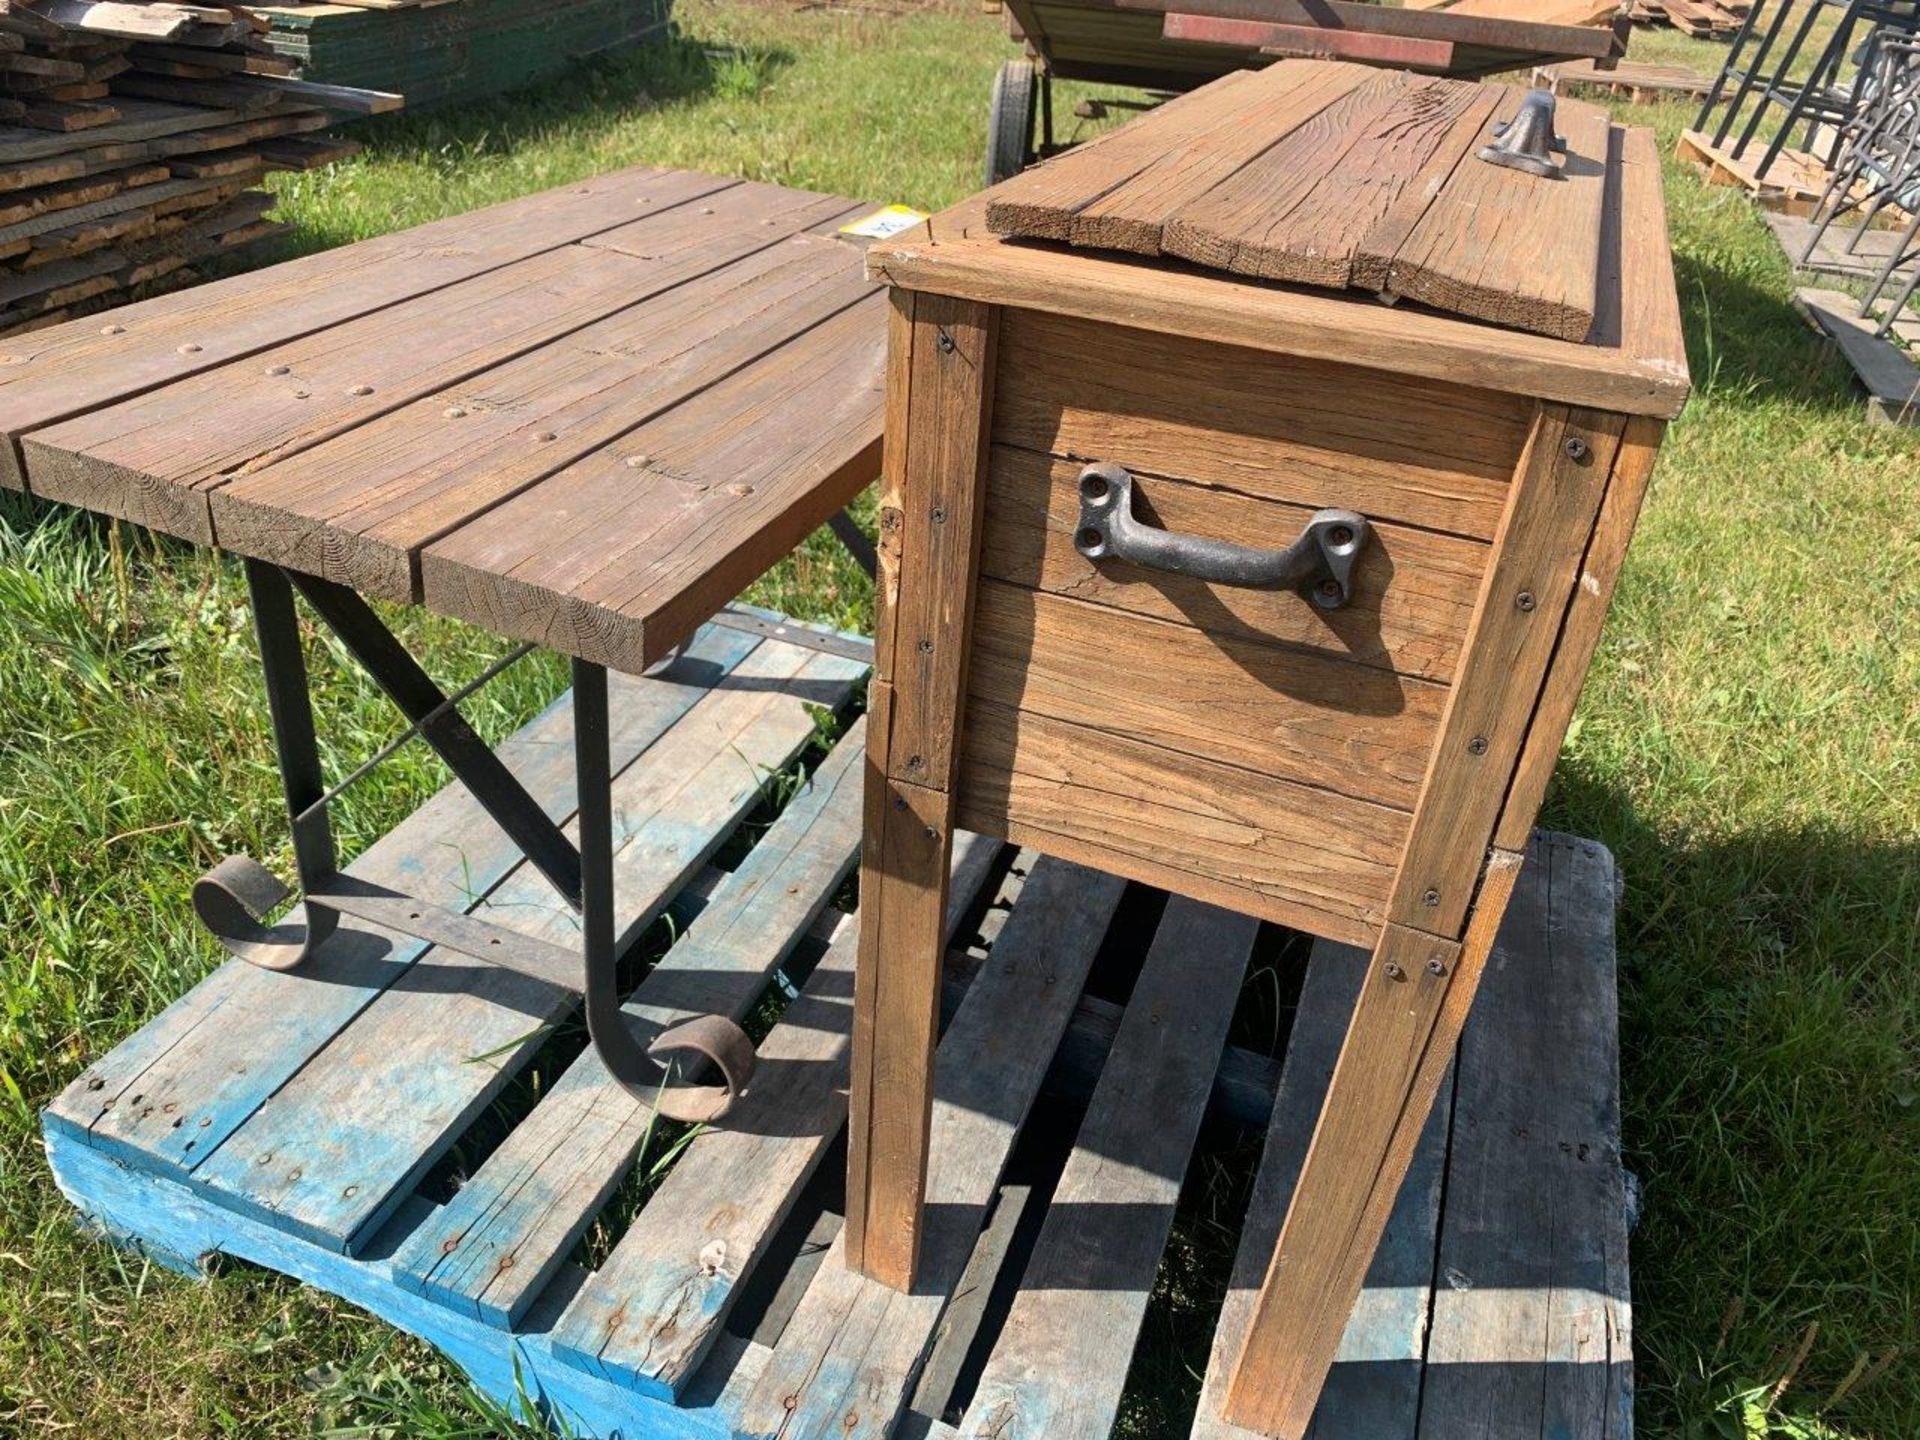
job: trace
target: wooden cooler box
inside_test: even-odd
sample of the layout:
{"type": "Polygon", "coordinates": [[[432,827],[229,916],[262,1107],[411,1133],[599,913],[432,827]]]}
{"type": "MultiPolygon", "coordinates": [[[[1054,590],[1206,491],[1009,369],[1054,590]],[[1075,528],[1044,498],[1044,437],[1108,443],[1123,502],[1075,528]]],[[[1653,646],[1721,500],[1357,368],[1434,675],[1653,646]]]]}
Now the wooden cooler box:
{"type": "Polygon", "coordinates": [[[1468,1009],[1588,666],[1665,426],[1689,391],[1654,141],[1595,107],[1489,86],[1309,60],[1221,80],[869,250],[869,271],[892,286],[877,675],[872,692],[849,1188],[848,1262],[884,1283],[910,1287],[919,1246],[949,844],[959,826],[1370,950],[1372,961],[1232,1386],[1227,1414],[1247,1431],[1293,1437],[1303,1430],[1468,1009]]]}

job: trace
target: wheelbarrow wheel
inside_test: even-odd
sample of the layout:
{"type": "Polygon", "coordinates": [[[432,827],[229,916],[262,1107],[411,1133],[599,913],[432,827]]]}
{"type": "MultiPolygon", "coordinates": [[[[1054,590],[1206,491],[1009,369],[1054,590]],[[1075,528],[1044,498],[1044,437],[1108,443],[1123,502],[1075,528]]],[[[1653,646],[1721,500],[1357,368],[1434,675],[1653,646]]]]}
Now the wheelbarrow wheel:
{"type": "Polygon", "coordinates": [[[991,91],[987,157],[985,171],[986,185],[993,185],[1021,172],[1033,159],[1033,135],[1039,77],[1037,64],[1029,58],[1005,62],[997,74],[991,91]]]}

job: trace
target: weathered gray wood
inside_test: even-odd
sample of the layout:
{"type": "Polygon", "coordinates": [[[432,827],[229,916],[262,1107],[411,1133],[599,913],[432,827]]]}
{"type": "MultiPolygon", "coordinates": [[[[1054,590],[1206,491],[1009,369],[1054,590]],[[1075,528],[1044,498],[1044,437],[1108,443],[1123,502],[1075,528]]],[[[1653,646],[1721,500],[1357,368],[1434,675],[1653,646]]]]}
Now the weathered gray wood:
{"type": "Polygon", "coordinates": [[[1890,342],[1873,335],[1874,324],[1860,318],[1858,304],[1852,297],[1836,291],[1807,288],[1797,291],[1793,301],[1802,314],[1833,341],[1867,393],[1869,417],[1881,423],[1920,426],[1920,366],[1890,342]]]}
{"type": "Polygon", "coordinates": [[[1005,1163],[1123,889],[1119,881],[1050,858],[1037,862],[994,954],[939,1046],[929,1156],[927,1223],[916,1290],[907,1295],[854,1272],[844,1263],[844,1239],[836,1241],[736,1422],[741,1434],[795,1440],[881,1440],[890,1433],[919,1369],[948,1295],[965,1267],[1005,1163]]]}
{"type": "MultiPolygon", "coordinates": [[[[299,973],[270,972],[236,960],[222,966],[148,1025],[82,1072],[45,1113],[49,1124],[72,1130],[124,1162],[169,1172],[192,1169],[207,1160],[248,1117],[413,963],[425,946],[347,926],[299,973]],[[246,1053],[235,1055],[235,1030],[246,1035],[246,1053]]],[[[461,784],[451,784],[347,867],[355,877],[406,890],[432,902],[472,908],[522,863],[522,856],[461,784]]],[[[756,649],[756,639],[717,627],[699,638],[682,664],[658,679],[613,678],[611,747],[615,771],[623,772],[756,649]]],[[[576,802],[569,702],[563,699],[501,747],[501,757],[556,822],[572,817],[576,802]]]]}
{"type": "Polygon", "coordinates": [[[1177,897],[1169,903],[1057,1189],[1020,1289],[961,1428],[969,1440],[1106,1440],[1116,1416],[1131,1359],[1259,922],[1177,897]]]}
{"type": "MultiPolygon", "coordinates": [[[[340,1036],[259,1109],[195,1175],[211,1196],[246,1213],[264,1215],[320,1245],[350,1251],[370,1238],[380,1222],[541,1042],[545,1027],[571,1012],[577,997],[505,971],[429,951],[402,986],[386,991],[340,1036]]],[[[859,669],[850,662],[782,646],[760,648],[734,672],[733,684],[707,697],[614,784],[615,888],[621,899],[622,947],[664,907],[758,799],[766,771],[784,766],[813,733],[802,698],[835,706],[859,669]]],[[[577,935],[577,917],[541,878],[524,866],[474,909],[479,917],[564,944],[577,935]]]]}
{"type": "Polygon", "coordinates": [[[1609,852],[1593,842],[1537,833],[1461,1042],[1454,1125],[1419,1429],[1420,1440],[1453,1440],[1464,1433],[1545,1440],[1627,1440],[1631,1433],[1631,1330],[1620,1134],[1614,944],[1615,870],[1609,852]]]}
{"type": "MultiPolygon", "coordinates": [[[[710,1350],[736,1294],[844,1122],[857,919],[842,922],[827,955],[765,1043],[747,1104],[696,1140],[603,1266],[581,1291],[550,1335],[556,1354],[644,1393],[671,1397],[683,1391],[710,1350]]],[[[992,857],[999,843],[967,834],[956,847],[956,885],[949,888],[948,939],[971,907],[987,869],[974,857],[992,857]]],[[[858,778],[850,783],[848,864],[859,841],[858,778]]],[[[746,948],[744,937],[703,931],[704,913],[688,940],[746,948]]],[[[856,760],[862,753],[864,734],[845,737],[837,750],[856,760]]]]}
{"type": "MultiPolygon", "coordinates": [[[[499,1324],[515,1324],[625,1174],[655,1124],[652,1106],[627,1094],[608,1074],[597,1050],[581,1054],[526,1117],[433,1220],[395,1258],[395,1275],[410,1288],[499,1324]]],[[[770,974],[825,907],[855,861],[859,843],[859,786],[853,756],[843,739],[735,872],[725,876],[682,938],[650,971],[622,1011],[643,1047],[672,1024],[707,1012],[740,1020],[763,994],[770,974]]]]}
{"type": "MultiPolygon", "coordinates": [[[[1449,1080],[1441,1089],[1327,1381],[1311,1430],[1312,1440],[1412,1440],[1418,1414],[1421,1362],[1433,1274],[1434,1240],[1451,1105],[1449,1080]]],[[[1262,1159],[1243,1225],[1227,1297],[1218,1325],[1192,1433],[1193,1440],[1257,1440],[1251,1433],[1229,1423],[1221,1413],[1231,1376],[1314,1129],[1368,959],[1366,951],[1317,941],[1288,1043],[1262,1159]]]]}

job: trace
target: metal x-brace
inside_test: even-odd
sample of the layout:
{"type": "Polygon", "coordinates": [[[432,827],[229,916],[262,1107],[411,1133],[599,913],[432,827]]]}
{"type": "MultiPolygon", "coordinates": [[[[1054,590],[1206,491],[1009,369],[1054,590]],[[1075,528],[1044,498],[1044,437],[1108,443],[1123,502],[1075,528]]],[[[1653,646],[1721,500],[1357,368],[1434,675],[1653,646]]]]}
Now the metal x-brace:
{"type": "MultiPolygon", "coordinates": [[[[249,558],[246,571],[305,915],[268,926],[266,918],[293,894],[271,871],[247,856],[227,856],[195,884],[192,900],[199,918],[233,955],[266,969],[295,970],[311,959],[347,916],[479,961],[520,972],[582,995],[590,1040],[616,1082],[670,1118],[701,1123],[724,1116],[748,1082],[755,1064],[752,1041],[731,1018],[710,1014],[670,1028],[642,1048],[620,1013],[614,904],[610,736],[606,667],[577,658],[571,661],[579,843],[572,842],[460,715],[458,702],[534,647],[522,646],[454,696],[445,695],[361,597],[337,584],[249,558]],[[577,952],[340,872],[327,808],[332,799],[413,737],[424,739],[581,920],[582,946],[577,952]],[[407,731],[330,790],[325,787],[294,597],[296,589],[410,721],[407,731]],[[704,1063],[717,1072],[718,1084],[669,1085],[670,1072],[704,1063]]],[[[871,576],[871,549],[843,513],[835,516],[834,531],[871,576]]],[[[776,627],[745,613],[721,612],[718,622],[764,634],[776,627]]],[[[844,648],[822,635],[819,649],[844,648]]]]}

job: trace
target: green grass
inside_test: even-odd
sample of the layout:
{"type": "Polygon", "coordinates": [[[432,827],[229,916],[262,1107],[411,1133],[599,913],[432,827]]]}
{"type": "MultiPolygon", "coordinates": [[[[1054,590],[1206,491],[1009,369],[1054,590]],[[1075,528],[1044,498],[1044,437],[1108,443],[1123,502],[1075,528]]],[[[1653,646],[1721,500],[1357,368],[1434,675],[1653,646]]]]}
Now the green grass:
{"type": "MultiPolygon", "coordinates": [[[[1668,196],[1697,397],[1674,427],[1545,819],[1613,846],[1625,873],[1621,936],[1627,1146],[1647,1196],[1633,1257],[1641,1435],[1907,1440],[1920,1433],[1920,572],[1920,437],[1868,427],[1848,376],[1791,312],[1789,271],[1746,201],[1671,171],[1668,196]]],[[[429,1351],[325,1297],[253,1271],[189,1285],[76,1235],[39,1152],[36,1111],[82,1067],[152,1015],[216,961],[186,914],[190,879],[228,849],[286,859],[242,588],[231,562],[9,497],[0,509],[0,1266],[0,1435],[92,1437],[505,1434],[509,1426],[429,1351]]],[[[676,164],[934,208],[976,187],[990,74],[1011,51],[995,20],[967,12],[867,18],[694,1],[673,44],[593,66],[513,101],[371,126],[359,161],[280,183],[296,249],[325,247],[630,163],[676,164]]],[[[1126,1433],[1171,1434],[1193,1384],[1191,1330],[1205,1319],[1205,1286],[1175,1282],[1157,1305],[1126,1433]]],[[[819,536],[755,591],[760,601],[848,625],[869,622],[866,588],[819,536]]],[[[443,779],[432,760],[411,749],[350,799],[342,827],[349,852],[395,821],[443,779]]],[[[383,701],[347,667],[319,666],[334,763],[349,763],[398,728],[383,701]]],[[[1176,1245],[1205,1273],[1228,1251],[1212,1210],[1228,1214],[1246,1162],[1230,1152],[1203,1165],[1176,1245]]],[[[475,674],[506,647],[453,624],[410,613],[398,623],[449,681],[475,674]]],[[[559,667],[541,660],[516,668],[473,709],[481,730],[497,737],[559,690],[559,667]]],[[[1640,31],[1634,52],[1713,69],[1718,48],[1640,31]]],[[[1670,150],[1685,108],[1642,109],[1670,150]]]]}

